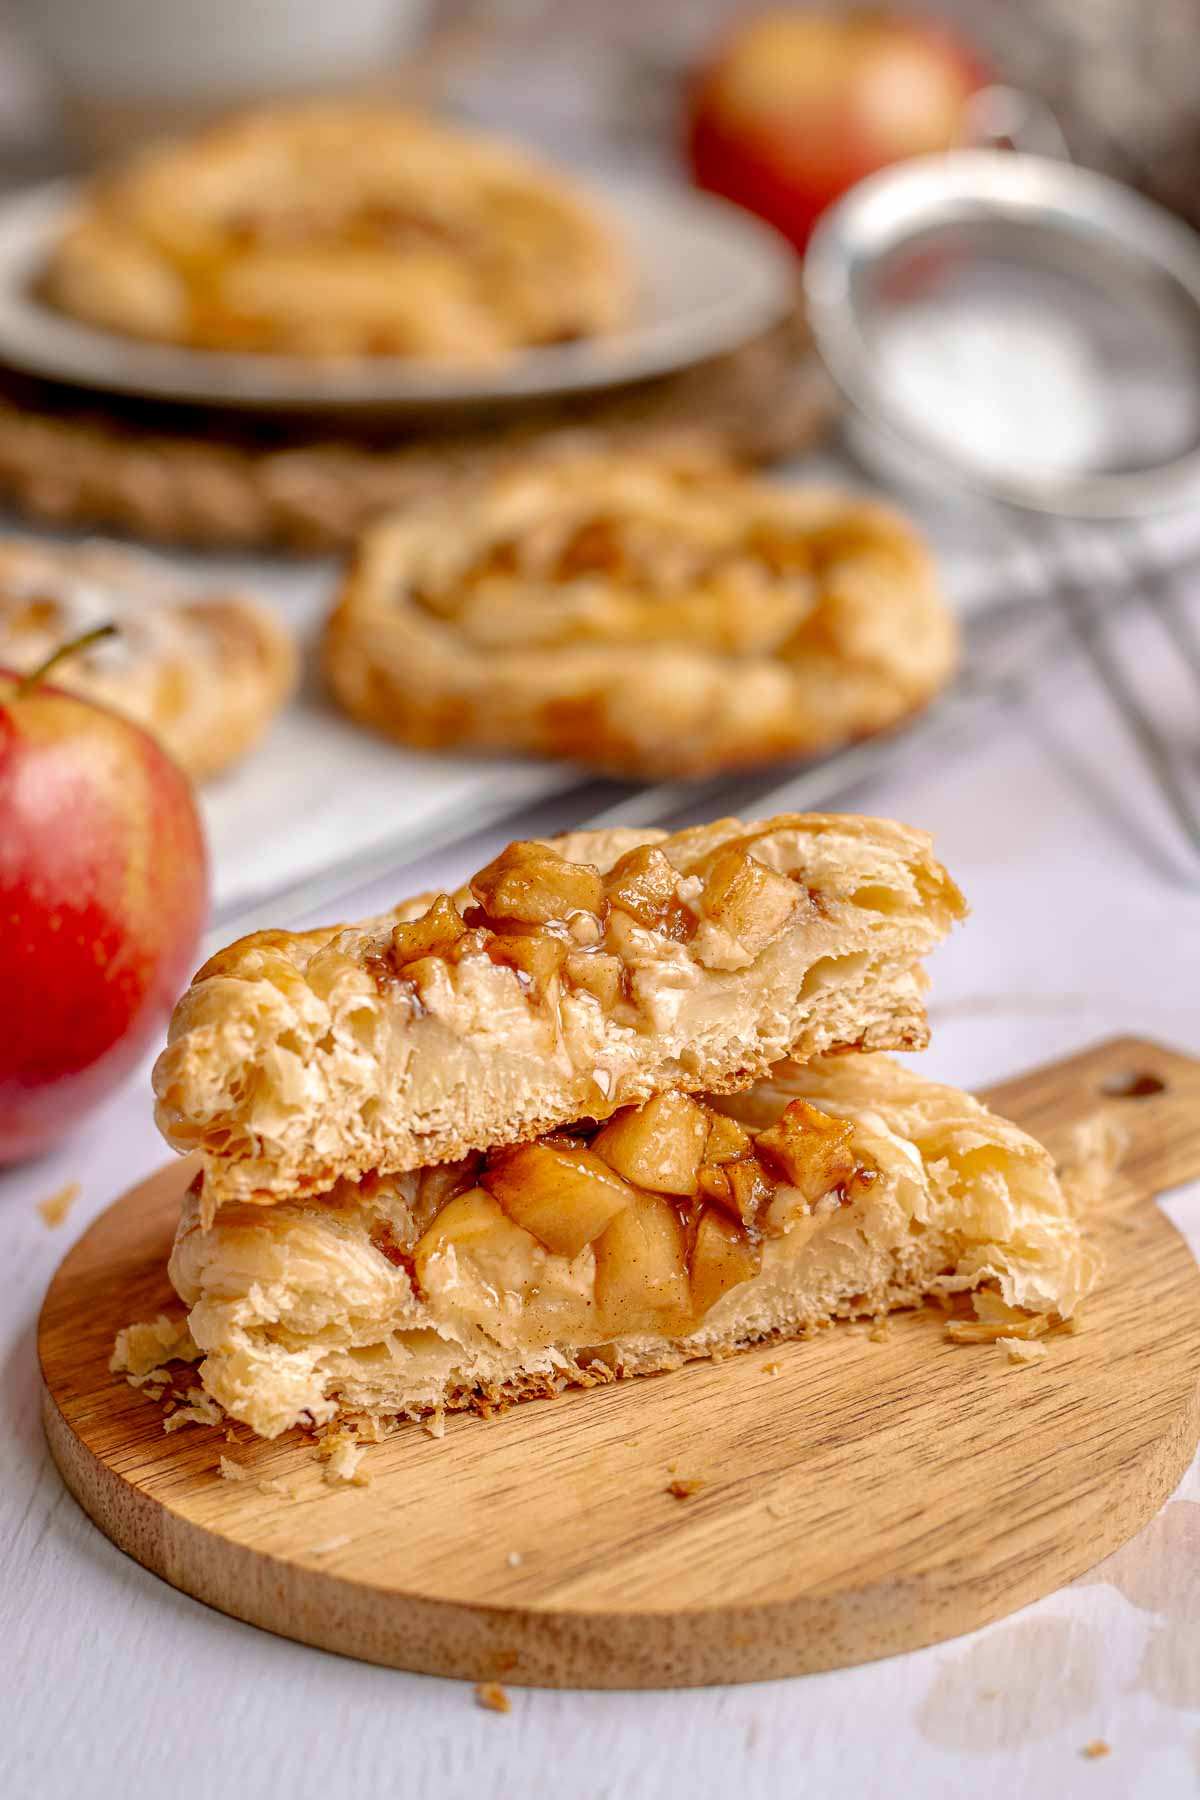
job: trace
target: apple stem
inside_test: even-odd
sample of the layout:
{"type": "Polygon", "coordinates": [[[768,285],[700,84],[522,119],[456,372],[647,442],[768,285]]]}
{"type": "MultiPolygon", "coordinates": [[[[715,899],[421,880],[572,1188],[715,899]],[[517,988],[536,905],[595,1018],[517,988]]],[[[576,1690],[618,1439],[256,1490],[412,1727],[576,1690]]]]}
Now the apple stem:
{"type": "Polygon", "coordinates": [[[60,645],[36,668],[20,680],[16,689],[16,698],[26,697],[37,689],[53,669],[66,658],[82,653],[97,642],[118,635],[118,627],[110,622],[94,628],[60,645]]]}

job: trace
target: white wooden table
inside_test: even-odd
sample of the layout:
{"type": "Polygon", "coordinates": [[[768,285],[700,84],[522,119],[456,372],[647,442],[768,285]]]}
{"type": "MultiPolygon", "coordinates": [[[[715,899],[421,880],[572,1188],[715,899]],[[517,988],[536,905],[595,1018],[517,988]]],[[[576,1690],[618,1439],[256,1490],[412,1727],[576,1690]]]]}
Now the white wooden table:
{"type": "MultiPolygon", "coordinates": [[[[283,1795],[362,1800],[420,1796],[722,1799],[854,1792],[864,1800],[905,1791],[1015,1800],[1195,1795],[1200,1778],[1200,1478],[1194,1470],[1155,1524],[1095,1576],[976,1636],[873,1666],[790,1682],[665,1695],[513,1692],[510,1716],[479,1710],[469,1686],[354,1664],[267,1636],[180,1596],[111,1547],[65,1493],[41,1442],[33,1345],[36,1314],[48,1277],[71,1239],[123,1188],[161,1162],[144,1068],[65,1145],[38,1164],[0,1177],[0,1248],[6,1279],[0,1334],[5,1453],[0,1481],[0,1795],[5,1800],[99,1800],[153,1792],[179,1800],[283,1795]],[[48,1229],[35,1204],[72,1179],[83,1191],[64,1227],[48,1229]],[[1105,1757],[1082,1754],[1097,1739],[1112,1747],[1105,1757]]],[[[963,1085],[983,1084],[1115,1032],[1141,1031],[1200,1054],[1200,893],[1171,874],[1183,865],[1155,796],[1085,669],[1071,663],[1020,706],[949,745],[916,752],[843,803],[925,825],[974,905],[974,917],[933,960],[935,1040],[923,1066],[963,1085]]],[[[405,874],[405,889],[466,873],[511,834],[505,829],[405,874]]],[[[1200,1192],[1167,1202],[1200,1246],[1200,1192]]],[[[341,912],[367,911],[396,896],[389,885],[355,896],[341,912]]],[[[1172,713],[1195,754],[1200,724],[1182,699],[1172,713]]],[[[1153,676],[1169,701],[1169,671],[1153,676]]]]}

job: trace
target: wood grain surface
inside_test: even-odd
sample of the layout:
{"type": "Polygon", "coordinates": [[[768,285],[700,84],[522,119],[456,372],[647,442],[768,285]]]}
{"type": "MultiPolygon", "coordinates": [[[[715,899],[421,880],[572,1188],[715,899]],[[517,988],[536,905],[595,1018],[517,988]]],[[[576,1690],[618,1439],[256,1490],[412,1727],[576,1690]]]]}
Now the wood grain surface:
{"type": "Polygon", "coordinates": [[[1087,1570],[1147,1522],[1185,1470],[1200,1435],[1200,1268],[1151,1195],[1200,1174],[1200,1064],[1152,1044],[1120,1039],[995,1089],[987,1099],[1065,1153],[1074,1125],[1104,1109],[1128,1132],[1119,1179],[1089,1222],[1108,1265],[1077,1334],[1054,1337],[1044,1362],[1017,1369],[993,1346],[952,1345],[932,1312],[894,1318],[884,1342],[853,1326],[653,1378],[523,1406],[495,1419],[453,1418],[439,1441],[410,1424],[367,1453],[368,1487],[332,1489],[299,1435],[270,1444],[196,1425],[164,1436],[160,1408],[106,1370],[116,1329],[172,1305],[164,1264],[189,1165],[175,1164],[115,1203],[68,1254],[49,1289],[39,1328],[47,1439],[71,1493],[116,1544],[175,1586],[232,1615],[295,1639],[393,1666],[509,1684],[649,1688],[761,1679],[860,1662],[948,1638],[1012,1611],[1087,1570]],[[251,1468],[255,1480],[231,1484],[217,1474],[222,1453],[251,1468]],[[294,1498],[262,1491],[260,1478],[283,1478],[294,1498]],[[686,1499],[667,1491],[672,1479],[701,1483],[686,1499]]]}

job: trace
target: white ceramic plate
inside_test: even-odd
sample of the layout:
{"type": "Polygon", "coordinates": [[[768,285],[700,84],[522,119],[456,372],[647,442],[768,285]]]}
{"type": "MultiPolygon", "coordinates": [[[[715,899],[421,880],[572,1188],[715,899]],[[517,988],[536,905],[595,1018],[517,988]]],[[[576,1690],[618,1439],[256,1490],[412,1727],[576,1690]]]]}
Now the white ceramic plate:
{"type": "Polygon", "coordinates": [[[595,390],[664,374],[739,347],[780,319],[795,301],[795,258],[781,238],[749,215],[713,198],[682,189],[612,188],[596,195],[622,236],[635,274],[635,312],[630,327],[605,337],[530,350],[485,371],[395,356],[313,362],[279,355],[206,351],[150,343],[94,328],[53,310],[36,298],[35,282],[77,189],[68,181],[30,189],[0,202],[0,360],[28,373],[113,393],[245,409],[403,410],[511,402],[595,390]]]}

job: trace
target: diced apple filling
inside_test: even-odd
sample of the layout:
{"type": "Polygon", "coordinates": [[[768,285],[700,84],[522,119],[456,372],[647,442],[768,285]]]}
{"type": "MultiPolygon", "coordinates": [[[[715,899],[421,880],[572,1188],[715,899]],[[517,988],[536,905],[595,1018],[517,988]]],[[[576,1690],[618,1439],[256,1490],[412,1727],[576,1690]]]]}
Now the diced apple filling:
{"type": "Polygon", "coordinates": [[[802,1099],[796,1099],[787,1106],[775,1124],[757,1135],[756,1152],[771,1167],[776,1167],[788,1184],[799,1189],[810,1204],[852,1177],[858,1164],[852,1146],[854,1128],[851,1122],[826,1115],[802,1099]]]}
{"type": "Polygon", "coordinates": [[[487,943],[487,953],[492,961],[513,967],[528,977],[536,995],[540,997],[560,970],[568,954],[568,946],[559,938],[548,934],[528,935],[497,933],[487,943]]]}
{"type": "Polygon", "coordinates": [[[674,944],[690,944],[703,923],[717,928],[724,944],[735,943],[740,961],[755,957],[788,924],[801,894],[794,882],[761,864],[748,849],[734,844],[719,852],[709,866],[682,888],[679,872],[656,846],[641,846],[625,854],[605,876],[593,865],[568,861],[549,845],[520,841],[472,878],[472,903],[461,913],[450,895],[438,894],[420,918],[395,924],[380,977],[400,975],[417,989],[436,976],[427,959],[439,959],[454,967],[468,958],[485,956],[516,971],[538,1003],[564,987],[594,996],[607,1011],[627,1000],[626,965],[644,963],[647,930],[674,944]]]}
{"type": "Polygon", "coordinates": [[[613,1335],[650,1331],[672,1335],[686,1332],[692,1324],[686,1229],[676,1207],[666,1198],[650,1194],[637,1195],[635,1203],[617,1217],[596,1243],[596,1301],[604,1331],[613,1335]]]}
{"type": "Polygon", "coordinates": [[[709,1206],[702,1211],[697,1222],[692,1250],[690,1272],[691,1303],[696,1319],[703,1318],[726,1292],[755,1276],[761,1266],[763,1245],[718,1208],[709,1206]]]}
{"type": "Polygon", "coordinates": [[[629,1182],[651,1191],[690,1196],[698,1190],[698,1175],[710,1129],[711,1113],[683,1093],[665,1092],[640,1107],[625,1108],[601,1129],[593,1143],[594,1151],[629,1182]]]}
{"type": "Polygon", "coordinates": [[[499,1152],[490,1161],[481,1179],[509,1217],[532,1233],[550,1252],[572,1258],[601,1235],[616,1215],[637,1201],[638,1193],[591,1150],[573,1141],[538,1141],[499,1152]]]}
{"type": "Polygon", "coordinates": [[[392,960],[397,968],[430,955],[445,956],[467,931],[463,919],[451,899],[445,895],[438,895],[424,915],[413,921],[399,923],[391,930],[392,960]]]}
{"type": "Polygon", "coordinates": [[[611,906],[629,915],[645,926],[661,929],[677,941],[685,941],[695,928],[695,916],[681,903],[678,892],[679,875],[663,853],[652,846],[642,846],[627,853],[613,866],[605,880],[606,895],[611,906]]]}
{"type": "Polygon", "coordinates": [[[428,1294],[430,1274],[444,1282],[446,1252],[471,1260],[489,1293],[528,1304],[532,1316],[543,1302],[547,1270],[571,1268],[571,1281],[591,1281],[592,1300],[575,1307],[580,1329],[604,1336],[645,1332],[686,1336],[725,1294],[759,1273],[764,1238],[782,1235],[855,1198],[877,1175],[854,1151],[854,1127],[797,1099],[772,1126],[756,1133],[688,1095],[666,1091],[640,1107],[622,1109],[600,1128],[584,1126],[474,1159],[451,1178],[433,1169],[423,1179],[448,1194],[467,1181],[479,1184],[448,1199],[411,1254],[417,1282],[428,1294]]]}
{"type": "Polygon", "coordinates": [[[450,1200],[415,1246],[413,1260],[417,1280],[427,1291],[432,1285],[432,1264],[452,1250],[457,1259],[470,1259],[481,1278],[496,1291],[525,1297],[536,1276],[536,1259],[529,1254],[535,1247],[531,1235],[510,1221],[494,1198],[479,1186],[450,1200]]]}
{"type": "Polygon", "coordinates": [[[732,845],[718,854],[707,873],[700,904],[705,917],[738,941],[752,957],[782,929],[795,909],[799,896],[796,884],[732,845]]]}
{"type": "Polygon", "coordinates": [[[606,1012],[612,1012],[625,995],[625,966],[619,956],[582,950],[568,955],[565,967],[566,978],[573,988],[593,996],[606,1012]]]}
{"type": "Polygon", "coordinates": [[[575,912],[598,914],[604,903],[604,887],[599,871],[592,865],[568,861],[547,845],[531,842],[516,842],[470,881],[472,895],[491,919],[512,919],[536,925],[568,920],[575,912]]]}

